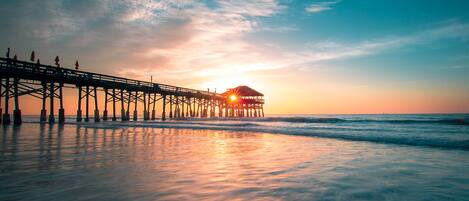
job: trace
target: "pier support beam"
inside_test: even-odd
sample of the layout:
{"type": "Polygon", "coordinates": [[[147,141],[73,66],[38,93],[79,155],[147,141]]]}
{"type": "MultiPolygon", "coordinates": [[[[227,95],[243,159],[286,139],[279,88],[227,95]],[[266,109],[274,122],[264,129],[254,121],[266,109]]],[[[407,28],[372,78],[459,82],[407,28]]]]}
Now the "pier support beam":
{"type": "Polygon", "coordinates": [[[133,120],[136,121],[138,120],[137,107],[138,103],[137,105],[138,99],[138,93],[137,91],[135,92],[134,105],[133,120]]]}
{"type": "Polygon", "coordinates": [[[5,85],[5,109],[4,113],[2,117],[2,123],[5,125],[9,125],[11,123],[9,111],[9,95],[10,87],[9,78],[6,78],[5,85]]]}
{"type": "Polygon", "coordinates": [[[108,119],[108,112],[107,108],[108,110],[107,104],[108,106],[108,89],[104,89],[105,96],[104,101],[104,106],[103,117],[103,121],[107,121],[108,119]]]}
{"type": "Polygon", "coordinates": [[[172,107],[173,104],[172,95],[170,95],[169,100],[170,104],[169,111],[170,111],[169,116],[170,119],[173,118],[173,114],[172,107]]]}
{"type": "Polygon", "coordinates": [[[60,83],[59,86],[59,115],[58,113],[59,117],[59,123],[62,124],[65,122],[65,114],[63,104],[63,83],[60,83]]]}
{"type": "Polygon", "coordinates": [[[186,113],[186,117],[192,117],[192,99],[190,98],[185,99],[187,100],[186,113]]]}
{"type": "Polygon", "coordinates": [[[185,104],[184,100],[185,102],[185,97],[182,97],[181,100],[181,117],[184,118],[185,117],[185,113],[184,109],[185,105],[184,102],[185,104]]]}
{"type": "Polygon", "coordinates": [[[179,97],[177,96],[175,96],[176,100],[175,113],[174,111],[175,115],[175,118],[180,118],[180,114],[179,101],[179,97]]]}
{"type": "Polygon", "coordinates": [[[0,122],[2,122],[2,119],[3,113],[1,105],[3,104],[1,104],[2,96],[2,92],[3,80],[4,79],[0,78],[0,122]]]}
{"type": "Polygon", "coordinates": [[[100,121],[99,110],[98,103],[97,88],[98,87],[94,86],[94,99],[95,105],[94,116],[94,120],[95,122],[99,122],[100,121]]]}
{"type": "Polygon", "coordinates": [[[153,105],[151,116],[151,120],[155,120],[156,118],[156,93],[153,93],[153,103],[152,107],[153,105]]]}
{"type": "Polygon", "coordinates": [[[166,95],[163,95],[163,100],[162,115],[162,121],[165,121],[166,119],[166,95]]]}
{"type": "Polygon", "coordinates": [[[194,116],[199,117],[200,105],[200,100],[197,100],[197,108],[196,115],[194,116]]]}
{"type": "Polygon", "coordinates": [[[14,81],[14,98],[15,108],[13,112],[14,116],[14,124],[16,125],[20,125],[22,122],[21,114],[21,110],[19,108],[18,91],[18,85],[19,79],[15,78],[14,81]]]}
{"type": "Polygon", "coordinates": [[[90,92],[88,84],[85,89],[85,122],[89,122],[89,98],[90,92]]]}
{"type": "MultiPolygon", "coordinates": [[[[77,113],[76,120],[77,122],[81,122],[82,120],[82,112],[81,108],[82,92],[82,86],[78,86],[78,102],[77,113]]],[[[45,102],[45,88],[44,91],[43,106],[44,108],[45,102]]],[[[41,118],[42,116],[42,111],[41,113],[41,118]]],[[[44,112],[45,114],[45,111],[44,112]]]]}
{"type": "Polygon", "coordinates": [[[192,100],[193,104],[192,102],[193,106],[192,113],[192,117],[196,117],[196,113],[195,115],[196,111],[196,102],[197,104],[196,99],[197,98],[193,98],[193,102],[192,100]]]}
{"type": "Polygon", "coordinates": [[[144,121],[149,120],[147,108],[147,95],[145,91],[143,94],[143,106],[144,104],[143,119],[146,120],[144,121]]]}
{"type": "Polygon", "coordinates": [[[49,120],[49,124],[51,124],[55,123],[54,110],[54,99],[55,89],[55,85],[52,81],[50,84],[50,89],[49,87],[50,93],[49,95],[50,99],[50,109],[49,120]]]}
{"type": "Polygon", "coordinates": [[[126,121],[125,109],[123,108],[125,108],[124,95],[124,90],[122,89],[120,90],[121,106],[121,121],[126,121]]]}
{"type": "Polygon", "coordinates": [[[229,117],[229,112],[227,104],[224,109],[225,109],[225,117],[229,117]]]}
{"type": "Polygon", "coordinates": [[[113,110],[113,114],[112,121],[116,121],[117,120],[116,115],[116,99],[115,88],[112,89],[112,94],[113,110]]]}
{"type": "Polygon", "coordinates": [[[131,93],[132,92],[128,91],[128,95],[127,108],[126,113],[125,117],[126,115],[126,120],[129,121],[130,119],[130,111],[131,97],[131,93]]]}

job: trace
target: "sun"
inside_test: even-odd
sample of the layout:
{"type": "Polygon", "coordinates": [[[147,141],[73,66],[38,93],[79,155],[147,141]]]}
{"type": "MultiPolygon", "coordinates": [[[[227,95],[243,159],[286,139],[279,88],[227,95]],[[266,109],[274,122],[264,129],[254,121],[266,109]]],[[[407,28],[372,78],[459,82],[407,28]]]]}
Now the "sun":
{"type": "Polygon", "coordinates": [[[233,94],[233,95],[230,96],[230,100],[233,102],[237,100],[237,96],[233,94]]]}

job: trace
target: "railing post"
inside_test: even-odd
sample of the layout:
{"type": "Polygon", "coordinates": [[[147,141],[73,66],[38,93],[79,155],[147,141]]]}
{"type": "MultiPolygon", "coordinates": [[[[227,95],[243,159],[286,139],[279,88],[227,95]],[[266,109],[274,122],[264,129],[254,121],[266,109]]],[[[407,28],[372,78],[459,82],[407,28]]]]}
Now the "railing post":
{"type": "Polygon", "coordinates": [[[9,93],[10,89],[9,82],[9,78],[6,78],[5,83],[5,110],[3,115],[2,122],[5,126],[6,125],[10,124],[9,105],[9,93]]]}
{"type": "Polygon", "coordinates": [[[54,110],[54,100],[55,90],[55,86],[54,82],[51,82],[50,85],[50,89],[49,87],[50,92],[49,93],[50,97],[49,95],[50,101],[50,109],[49,120],[49,124],[51,124],[55,123],[54,110]]]}
{"type": "Polygon", "coordinates": [[[22,123],[21,114],[21,110],[19,108],[18,91],[18,84],[19,80],[20,79],[16,78],[14,80],[14,98],[15,108],[13,112],[14,118],[14,124],[16,125],[20,125],[22,123]]]}
{"type": "Polygon", "coordinates": [[[162,121],[165,121],[166,119],[166,95],[163,95],[163,100],[162,115],[162,121]]]}
{"type": "MultiPolygon", "coordinates": [[[[82,120],[82,112],[81,108],[82,92],[82,86],[78,86],[78,100],[77,113],[76,120],[77,122],[81,122],[82,120]]],[[[45,105],[45,102],[44,103],[45,105]]]]}
{"type": "Polygon", "coordinates": [[[94,86],[94,99],[95,105],[94,116],[94,120],[95,122],[99,122],[100,120],[99,114],[98,99],[97,92],[97,88],[98,87],[94,86]]]}
{"type": "Polygon", "coordinates": [[[58,113],[59,117],[59,123],[62,124],[65,122],[65,115],[63,105],[63,83],[59,83],[59,115],[58,113]]]}

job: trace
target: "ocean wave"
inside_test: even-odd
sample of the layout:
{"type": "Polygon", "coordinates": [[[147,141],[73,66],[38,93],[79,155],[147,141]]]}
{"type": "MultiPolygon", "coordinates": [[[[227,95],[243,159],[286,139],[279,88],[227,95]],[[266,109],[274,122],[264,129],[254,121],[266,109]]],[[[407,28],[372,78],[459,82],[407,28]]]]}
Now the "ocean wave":
{"type": "Polygon", "coordinates": [[[381,123],[400,124],[434,124],[453,125],[469,125],[469,121],[468,121],[464,119],[447,119],[427,120],[420,120],[402,119],[398,119],[394,120],[348,120],[351,122],[364,122],[362,123],[370,122],[381,123]]]}
{"type": "Polygon", "coordinates": [[[225,124],[204,124],[182,123],[177,124],[173,123],[160,122],[156,123],[148,123],[140,122],[136,123],[130,122],[125,123],[119,122],[108,123],[88,124],[78,123],[81,126],[92,128],[109,129],[136,127],[165,128],[185,129],[208,130],[217,130],[243,132],[250,132],[280,134],[316,137],[336,139],[342,140],[359,141],[378,143],[430,147],[452,149],[458,149],[469,150],[469,138],[465,137],[459,138],[450,137],[442,135],[418,135],[384,132],[367,132],[365,128],[363,132],[359,132],[359,134],[347,131],[347,129],[340,131],[328,128],[322,129],[292,128],[260,126],[244,126],[225,124]]]}
{"type": "Polygon", "coordinates": [[[431,124],[454,125],[462,125],[469,126],[469,119],[355,119],[333,118],[326,118],[304,117],[266,117],[264,118],[213,118],[203,119],[191,118],[187,118],[187,120],[194,121],[211,121],[215,120],[220,121],[235,121],[270,122],[274,122],[297,123],[378,123],[401,124],[431,124]]]}

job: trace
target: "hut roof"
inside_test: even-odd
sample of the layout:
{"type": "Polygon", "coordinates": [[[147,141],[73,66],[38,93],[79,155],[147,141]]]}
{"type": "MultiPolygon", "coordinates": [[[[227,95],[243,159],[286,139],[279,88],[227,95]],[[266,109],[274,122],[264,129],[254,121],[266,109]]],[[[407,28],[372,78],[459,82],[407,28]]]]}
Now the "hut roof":
{"type": "Polygon", "coordinates": [[[230,89],[229,88],[226,92],[222,93],[222,95],[227,96],[230,94],[235,94],[239,96],[264,96],[263,94],[247,86],[238,86],[238,87],[230,89]]]}

